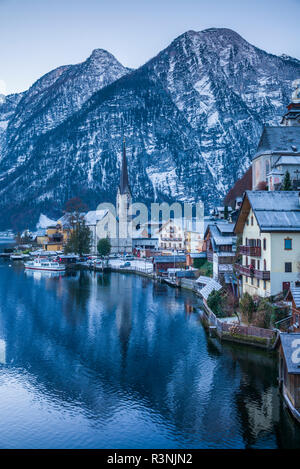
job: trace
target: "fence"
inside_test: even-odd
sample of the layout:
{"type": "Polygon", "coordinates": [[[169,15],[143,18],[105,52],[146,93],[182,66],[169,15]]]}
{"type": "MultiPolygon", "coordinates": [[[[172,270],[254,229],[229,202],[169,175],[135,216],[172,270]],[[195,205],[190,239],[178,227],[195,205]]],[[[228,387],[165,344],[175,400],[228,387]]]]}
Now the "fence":
{"type": "Polygon", "coordinates": [[[216,328],[217,335],[221,338],[234,341],[249,343],[259,346],[271,349],[276,340],[277,332],[273,330],[261,328],[253,326],[247,326],[241,325],[237,323],[227,323],[219,320],[216,316],[208,306],[204,298],[203,300],[205,312],[209,326],[212,326],[216,328]]]}

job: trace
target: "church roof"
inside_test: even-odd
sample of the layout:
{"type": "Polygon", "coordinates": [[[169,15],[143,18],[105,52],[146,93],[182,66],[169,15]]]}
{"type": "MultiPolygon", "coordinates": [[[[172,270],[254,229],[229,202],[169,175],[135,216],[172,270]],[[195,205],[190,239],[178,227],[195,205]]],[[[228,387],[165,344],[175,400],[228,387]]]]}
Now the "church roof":
{"type": "Polygon", "coordinates": [[[298,156],[300,153],[300,126],[265,126],[258,146],[257,151],[253,158],[254,159],[258,157],[263,154],[283,154],[281,153],[290,154],[294,154],[298,156]]]}
{"type": "Polygon", "coordinates": [[[127,192],[131,193],[128,177],[128,170],[127,165],[126,150],[125,139],[124,137],[123,146],[122,164],[121,171],[119,188],[120,194],[124,194],[127,192]]]}

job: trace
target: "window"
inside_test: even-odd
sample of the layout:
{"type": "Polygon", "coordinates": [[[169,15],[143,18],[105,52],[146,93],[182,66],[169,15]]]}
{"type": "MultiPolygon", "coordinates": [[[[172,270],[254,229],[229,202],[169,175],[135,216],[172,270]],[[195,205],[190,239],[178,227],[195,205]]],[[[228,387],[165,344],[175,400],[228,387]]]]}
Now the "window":
{"type": "Polygon", "coordinates": [[[260,260],[257,260],[257,270],[260,270],[260,260]]]}
{"type": "Polygon", "coordinates": [[[292,248],[292,239],[288,238],[284,239],[284,249],[287,250],[291,250],[292,248]]]}
{"type": "Polygon", "coordinates": [[[265,291],[266,289],[266,280],[263,281],[263,287],[265,291]]]}
{"type": "Polygon", "coordinates": [[[251,285],[253,285],[253,277],[251,277],[251,285]]]}
{"type": "Polygon", "coordinates": [[[253,216],[251,216],[251,226],[253,226],[253,216]]]}
{"type": "Polygon", "coordinates": [[[257,279],[257,287],[260,287],[260,281],[261,280],[257,279]]]}
{"type": "Polygon", "coordinates": [[[264,258],[264,271],[268,270],[267,269],[266,261],[264,258]]]}
{"type": "Polygon", "coordinates": [[[264,238],[263,241],[263,249],[266,250],[266,244],[267,246],[266,239],[267,238],[264,238]]]}
{"type": "Polygon", "coordinates": [[[287,273],[292,272],[292,263],[290,262],[286,262],[285,265],[285,272],[287,273]]]}
{"type": "Polygon", "coordinates": [[[246,224],[249,225],[249,219],[247,217],[246,224]]]}

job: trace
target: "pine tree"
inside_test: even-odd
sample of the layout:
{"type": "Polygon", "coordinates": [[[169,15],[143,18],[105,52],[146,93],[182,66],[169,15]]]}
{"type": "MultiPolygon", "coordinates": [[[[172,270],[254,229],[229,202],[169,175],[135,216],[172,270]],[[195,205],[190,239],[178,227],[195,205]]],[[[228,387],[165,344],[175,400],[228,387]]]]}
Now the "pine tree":
{"type": "Polygon", "coordinates": [[[107,238],[103,238],[99,240],[97,244],[97,248],[98,252],[101,257],[107,256],[110,254],[111,250],[111,244],[109,239],[107,238]]]}
{"type": "Polygon", "coordinates": [[[292,189],[292,185],[289,171],[286,171],[283,182],[281,188],[282,191],[291,191],[292,189]]]}

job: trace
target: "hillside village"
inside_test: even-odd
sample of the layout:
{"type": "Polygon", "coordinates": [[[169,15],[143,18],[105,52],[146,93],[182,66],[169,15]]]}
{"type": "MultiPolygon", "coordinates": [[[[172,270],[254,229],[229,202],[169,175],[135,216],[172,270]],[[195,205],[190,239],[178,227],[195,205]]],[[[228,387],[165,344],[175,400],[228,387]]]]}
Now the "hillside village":
{"type": "MultiPolygon", "coordinates": [[[[97,259],[99,252],[99,241],[109,239],[109,255],[106,259],[106,268],[150,275],[154,280],[163,281],[176,288],[180,287],[192,290],[202,298],[208,327],[222,338],[271,348],[277,345],[277,331],[289,332],[292,336],[300,331],[300,106],[299,87],[278,126],[265,126],[250,168],[228,193],[222,206],[217,206],[199,221],[194,218],[170,216],[166,219],[136,222],[130,210],[133,205],[131,185],[135,181],[129,181],[125,137],[123,143],[120,180],[117,191],[115,208],[109,204],[94,211],[80,211],[78,220],[89,230],[90,242],[89,252],[63,255],[75,227],[67,213],[55,222],[42,215],[37,233],[25,232],[19,236],[18,243],[22,248],[27,243],[33,255],[52,256],[61,263],[73,263],[90,268],[104,268],[104,259],[97,259]],[[38,250],[34,251],[32,246],[36,246],[38,250]]],[[[289,394],[289,401],[300,419],[300,403],[289,394]]],[[[283,382],[287,395],[290,391],[288,380],[283,382]]],[[[286,345],[282,342],[280,352],[284,358],[286,345]]],[[[282,377],[285,372],[282,360],[282,377]]]]}

